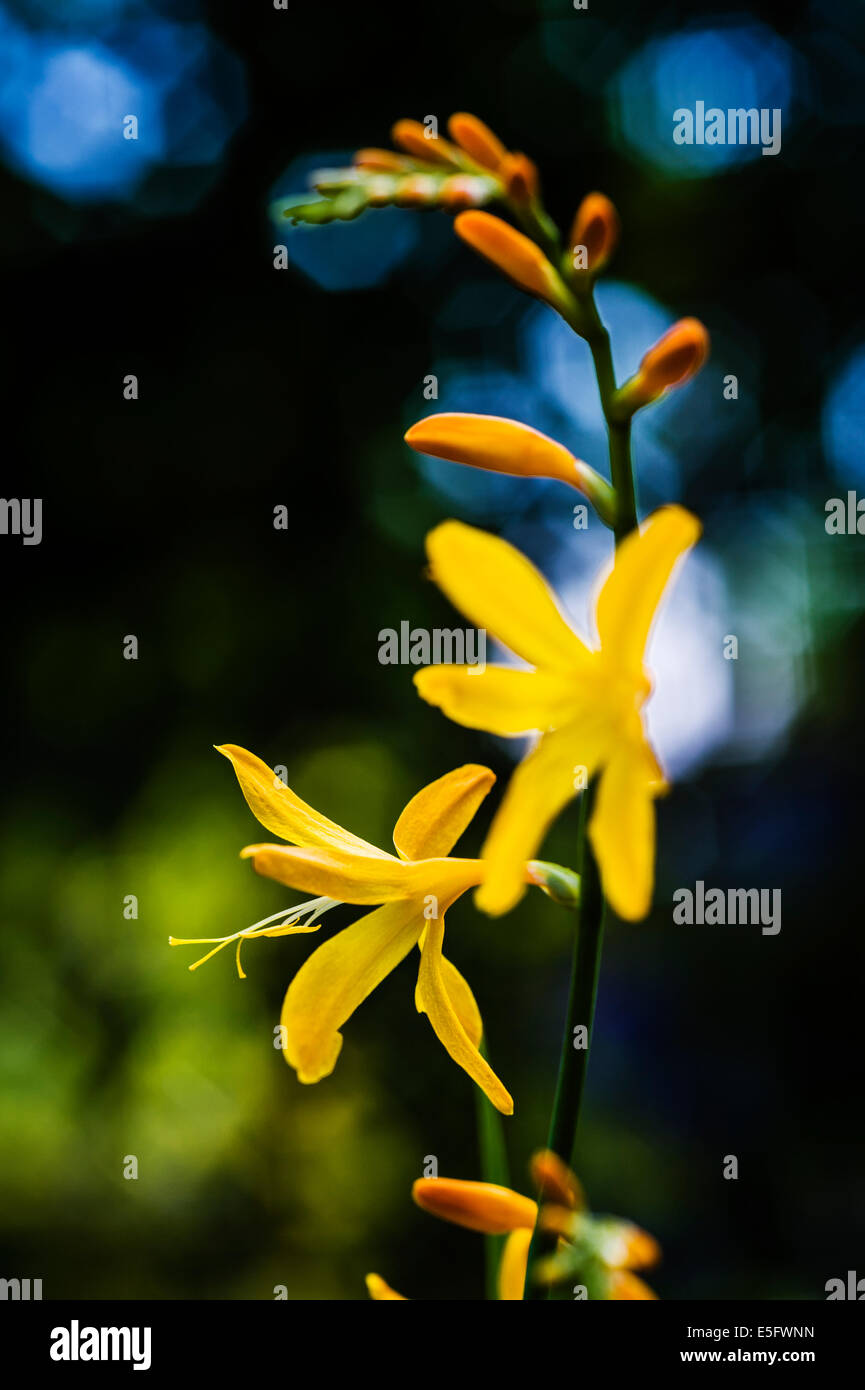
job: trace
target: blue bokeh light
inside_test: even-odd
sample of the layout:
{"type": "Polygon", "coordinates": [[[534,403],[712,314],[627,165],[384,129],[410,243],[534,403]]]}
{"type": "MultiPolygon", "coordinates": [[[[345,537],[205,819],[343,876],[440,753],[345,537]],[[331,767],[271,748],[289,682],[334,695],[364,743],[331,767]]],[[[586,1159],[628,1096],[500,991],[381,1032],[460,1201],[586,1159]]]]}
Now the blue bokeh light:
{"type": "Polygon", "coordinates": [[[865,342],[861,342],[854,350],[840,369],[824,402],[822,413],[822,434],[824,447],[834,473],[844,488],[865,489],[865,453],[862,448],[865,437],[865,342]]]}
{"type": "Polygon", "coordinates": [[[421,214],[390,208],[368,210],[352,221],[330,223],[318,226],[294,225],[283,215],[283,207],[299,201],[315,201],[317,195],[309,186],[309,176],[319,169],[344,167],[351,163],[353,152],[344,150],[303,156],[293,160],[271,191],[273,223],[279,245],[285,246],[288,261],[319,287],[332,292],[371,288],[385,281],[415,250],[419,237],[417,219],[421,214]]]}
{"type": "Polygon", "coordinates": [[[780,109],[782,143],[793,117],[795,53],[779,35],[761,24],[732,22],[711,27],[696,27],[650,41],[621,67],[608,88],[610,120],[623,143],[639,156],[673,177],[708,176],[761,156],[760,143],[676,144],[673,138],[675,111],[686,108],[693,112],[701,101],[705,110],[780,109]]]}
{"type": "MultiPolygon", "coordinates": [[[[13,170],[70,202],[132,201],[147,180],[169,166],[199,167],[217,164],[246,109],[241,64],[199,23],[170,20],[141,6],[92,2],[59,11],[45,5],[34,7],[49,24],[56,17],[57,28],[29,28],[0,6],[0,152],[13,170]]],[[[188,198],[178,192],[173,201],[178,209],[188,205],[188,198]]],[[[203,190],[201,182],[191,182],[195,197],[203,190]]]]}

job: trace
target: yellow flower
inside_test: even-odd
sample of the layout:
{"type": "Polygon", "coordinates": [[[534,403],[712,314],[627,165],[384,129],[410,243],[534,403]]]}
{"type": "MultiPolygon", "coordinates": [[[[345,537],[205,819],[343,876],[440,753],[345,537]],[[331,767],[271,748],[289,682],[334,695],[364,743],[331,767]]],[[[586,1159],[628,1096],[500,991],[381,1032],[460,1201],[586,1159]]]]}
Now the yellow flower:
{"type": "MultiPolygon", "coordinates": [[[[314,1083],[332,1072],[343,1043],[341,1026],[416,944],[422,949],[415,1000],[453,1060],[476,1082],[501,1113],[513,1113],[513,1099],[481,1055],[482,1020],[470,987],[442,951],[446,910],[463,894],[483,881],[487,866],[480,860],[447,857],[496,779],[485,766],[462,766],[431,783],[408,802],[393,830],[397,856],[381,850],[338,826],[300,800],[265,763],[239,746],[225,745],[218,749],[231,761],[247,803],[263,826],[289,844],[253,844],[242,850],[260,874],[318,896],[228,937],[198,939],[217,943],[204,960],[234,941],[239,949],[245,939],[317,930],[321,916],[338,904],[383,905],[329,939],[306,959],[287,990],[281,1013],[283,1052],[303,1083],[314,1083]]],[[[523,865],[527,882],[538,875],[523,865]]],[[[172,945],[192,943],[169,937],[172,945]]]]}
{"type": "Polygon", "coordinates": [[[422,698],[439,707],[455,722],[506,737],[539,730],[540,740],[514,773],[481,854],[488,870],[477,894],[478,906],[495,916],[510,910],[524,893],[524,862],[533,855],[552,821],[595,773],[601,776],[589,831],[608,900],[620,917],[636,921],[648,913],[653,888],[655,827],[653,799],[666,785],[645,733],[641,710],[652,689],[643,658],[655,612],[677,560],[699,538],[700,522],[680,506],[663,507],[618,547],[613,569],[600,591],[594,616],[600,645],[593,651],[569,626],[544,578],[519,551],[501,539],[452,520],[436,528],[426,539],[433,578],[460,611],[535,668],[529,671],[489,664],[483,673],[464,666],[430,666],[418,672],[414,679],[422,698]]]}

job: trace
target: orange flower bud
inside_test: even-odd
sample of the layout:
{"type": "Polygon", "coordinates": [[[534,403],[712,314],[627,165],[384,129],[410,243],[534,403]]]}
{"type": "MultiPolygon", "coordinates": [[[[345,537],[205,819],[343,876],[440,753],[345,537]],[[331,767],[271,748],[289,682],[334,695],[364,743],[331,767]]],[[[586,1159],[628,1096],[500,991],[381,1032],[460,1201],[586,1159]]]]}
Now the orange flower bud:
{"type": "Polygon", "coordinates": [[[534,1154],[531,1160],[531,1175],[540,1195],[540,1200],[575,1210],[582,1210],[585,1206],[585,1197],[579,1181],[567,1165],[551,1150],[542,1150],[534,1154]]]}
{"type": "Polygon", "coordinates": [[[533,1229],[537,1216],[537,1206],[533,1201],[507,1188],[487,1183],[440,1178],[422,1178],[415,1181],[412,1191],[414,1202],[424,1210],[434,1215],[466,1228],[492,1235],[502,1235],[517,1229],[533,1229]]]}
{"type": "Polygon", "coordinates": [[[441,163],[460,168],[465,167],[459,151],[444,138],[427,134],[426,127],[420,122],[408,119],[403,119],[396,122],[391,131],[393,142],[413,157],[426,162],[441,163]]]}
{"type": "Polygon", "coordinates": [[[587,496],[607,525],[615,524],[615,496],[609,484],[587,464],[573,455],[563,446],[531,427],[506,418],[465,413],[443,413],[427,417],[413,425],[405,434],[405,440],[414,450],[454,462],[507,474],[557,479],[576,487],[587,496]]]}
{"type": "Polygon", "coordinates": [[[366,1275],[366,1285],[370,1298],[375,1301],[408,1301],[401,1295],[391,1288],[381,1277],[374,1273],[366,1275]]]}
{"type": "Polygon", "coordinates": [[[481,211],[471,211],[459,214],[454,223],[455,229],[463,240],[506,274],[522,289],[546,301],[566,316],[575,310],[575,302],[558,273],[535,243],[502,219],[481,211]]]}
{"type": "Polygon", "coordinates": [[[376,148],[365,148],[357,151],[352,158],[354,166],[379,172],[399,173],[410,171],[415,167],[413,161],[393,151],[376,148]]]}
{"type": "Polygon", "coordinates": [[[612,1300],[657,1300],[658,1296],[639,1278],[627,1271],[617,1271],[611,1274],[608,1297],[612,1300]]]}
{"type": "Polygon", "coordinates": [[[618,391],[618,402],[626,411],[631,412],[657,399],[668,388],[683,384],[699,370],[708,355],[709,337],[704,325],[696,318],[685,318],[673,325],[643,357],[638,372],[618,391]]]}
{"type": "MultiPolygon", "coordinates": [[[[607,263],[618,241],[620,225],[617,211],[611,201],[601,193],[593,192],[585,197],[578,208],[572,227],[569,244],[573,253],[577,247],[584,247],[586,254],[585,270],[592,274],[599,272],[607,263]]],[[[575,263],[575,269],[580,270],[580,266],[575,263]]]]}
{"type": "Polygon", "coordinates": [[[508,154],[502,162],[499,173],[504,183],[508,196],[513,202],[522,206],[532,202],[537,196],[539,188],[539,174],[536,166],[524,153],[508,154]]]}
{"type": "Polygon", "coordinates": [[[448,123],[448,130],[454,141],[464,151],[479,165],[493,172],[497,172],[501,162],[506,156],[508,151],[499,139],[484,122],[469,113],[461,112],[453,114],[448,123]]]}

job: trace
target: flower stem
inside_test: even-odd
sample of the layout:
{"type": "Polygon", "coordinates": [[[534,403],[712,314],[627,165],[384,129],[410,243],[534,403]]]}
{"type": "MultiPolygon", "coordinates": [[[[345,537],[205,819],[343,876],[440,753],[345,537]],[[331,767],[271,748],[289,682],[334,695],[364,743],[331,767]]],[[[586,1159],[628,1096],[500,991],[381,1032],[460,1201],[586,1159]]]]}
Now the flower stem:
{"type": "MultiPolygon", "coordinates": [[[[476,1091],[477,1125],[481,1172],[483,1181],[505,1187],[510,1187],[509,1165],[501,1115],[478,1087],[476,1091]]],[[[498,1300],[498,1274],[505,1238],[501,1236],[485,1235],[484,1240],[485,1266],[485,1291],[487,1300],[498,1300]]],[[[489,1062],[489,1053],[486,1039],[482,1038],[478,1048],[483,1058],[489,1062]]]]}
{"type": "MultiPolygon", "coordinates": [[[[572,1165],[589,1058],[601,960],[605,904],[598,869],[587,831],[598,786],[592,782],[583,794],[578,833],[577,868],[580,879],[580,903],[573,951],[567,1015],[563,1034],[557,1082],[547,1144],[567,1165],[572,1165]],[[586,1034],[577,1039],[574,1031],[582,1025],[586,1034]]],[[[607,427],[611,478],[616,497],[615,542],[617,546],[637,526],[636,497],[630,443],[630,420],[617,417],[614,400],[616,387],[609,334],[600,317],[592,292],[580,297],[580,313],[571,326],[588,342],[596,373],[601,403],[607,427]]],[[[535,1301],[549,1296],[547,1290],[531,1281],[535,1260],[555,1248],[556,1240],[535,1228],[529,1252],[524,1299],[535,1301]]]]}
{"type": "MultiPolygon", "coordinates": [[[[571,1166],[588,1066],[602,949],[604,914],[604,901],[596,861],[586,832],[597,790],[593,782],[582,796],[578,845],[578,872],[580,876],[580,905],[576,912],[577,924],[573,950],[567,1014],[563,1032],[556,1088],[547,1144],[565,1163],[571,1166]],[[585,1033],[576,1038],[577,1028],[585,1028],[585,1033]]],[[[528,1268],[530,1272],[536,1258],[549,1252],[557,1243],[536,1228],[529,1251],[528,1268]]],[[[525,1300],[545,1299],[547,1292],[527,1279],[525,1300]]]]}

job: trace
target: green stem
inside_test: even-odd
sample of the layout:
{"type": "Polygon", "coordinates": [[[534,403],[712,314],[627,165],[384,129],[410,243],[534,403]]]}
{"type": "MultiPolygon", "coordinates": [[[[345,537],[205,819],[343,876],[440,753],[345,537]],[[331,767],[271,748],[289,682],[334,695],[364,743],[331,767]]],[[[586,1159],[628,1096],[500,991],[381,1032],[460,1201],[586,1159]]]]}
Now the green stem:
{"type": "MultiPolygon", "coordinates": [[[[580,875],[580,906],[573,950],[567,1014],[563,1032],[556,1089],[546,1145],[571,1167],[588,1067],[602,949],[604,914],[604,902],[596,861],[591,849],[587,829],[595,798],[595,786],[593,782],[582,798],[578,845],[578,871],[580,875]],[[585,1027],[584,1047],[576,1047],[575,1029],[585,1027]]],[[[530,1271],[536,1258],[550,1252],[556,1243],[536,1228],[529,1251],[528,1266],[530,1271]]],[[[534,1301],[547,1297],[546,1290],[527,1281],[525,1300],[534,1301]]]]}
{"type": "MultiPolygon", "coordinates": [[[[573,1168],[575,1144],[588,1066],[601,959],[605,905],[597,863],[589,841],[588,828],[596,793],[595,782],[583,793],[578,834],[577,865],[580,878],[580,906],[572,959],[568,1007],[561,1049],[558,1075],[547,1146],[573,1168]],[[581,1025],[586,1028],[585,1047],[575,1049],[575,1029],[581,1025]]],[[[592,292],[579,296],[579,311],[570,326],[588,342],[593,359],[608,436],[611,479],[616,496],[615,542],[617,546],[637,525],[635,488],[630,446],[630,419],[622,420],[614,409],[616,385],[609,334],[599,315],[592,292]]],[[[554,1249],[556,1241],[535,1228],[529,1252],[525,1299],[535,1301],[549,1296],[546,1290],[532,1282],[531,1275],[535,1260],[554,1249]]]]}
{"type": "MultiPolygon", "coordinates": [[[[509,1166],[502,1117],[482,1091],[476,1087],[477,1128],[482,1181],[506,1187],[510,1186],[509,1166]]],[[[498,1274],[505,1238],[501,1236],[486,1235],[484,1239],[486,1299],[498,1300],[498,1274]]],[[[489,1062],[489,1053],[485,1038],[480,1041],[479,1050],[484,1059],[489,1062]]]]}

